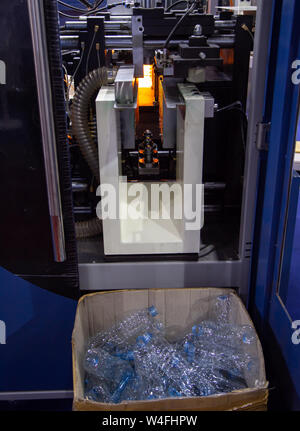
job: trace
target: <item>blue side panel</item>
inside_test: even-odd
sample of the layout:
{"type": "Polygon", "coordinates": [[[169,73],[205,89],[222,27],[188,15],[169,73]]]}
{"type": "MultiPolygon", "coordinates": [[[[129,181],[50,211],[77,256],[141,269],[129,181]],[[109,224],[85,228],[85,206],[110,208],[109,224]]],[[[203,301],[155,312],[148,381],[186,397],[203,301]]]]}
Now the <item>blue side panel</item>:
{"type": "Polygon", "coordinates": [[[74,321],[77,302],[44,290],[37,287],[0,268],[0,320],[5,322],[7,335],[6,344],[0,346],[0,392],[7,391],[33,391],[56,390],[72,390],[72,374],[71,337],[74,321]]]}
{"type": "Polygon", "coordinates": [[[290,278],[288,288],[286,306],[293,320],[297,320],[300,316],[299,312],[300,308],[300,274],[299,270],[300,256],[300,190],[299,192],[297,214],[292,252],[292,256],[290,278]]]}
{"type": "Polygon", "coordinates": [[[300,11],[298,2],[287,0],[282,1],[282,13],[280,27],[280,35],[278,43],[278,53],[274,86],[274,97],[273,101],[269,149],[265,187],[264,207],[262,215],[262,221],[260,237],[260,247],[258,259],[258,265],[255,298],[256,308],[264,320],[267,316],[270,300],[271,291],[276,283],[275,271],[278,271],[278,262],[275,262],[277,249],[277,244],[282,244],[282,238],[277,238],[278,233],[284,232],[282,226],[285,220],[285,209],[288,203],[288,185],[290,178],[291,162],[294,154],[295,134],[298,116],[299,87],[294,85],[291,78],[292,64],[295,58],[299,58],[299,28],[298,24],[300,11]]]}

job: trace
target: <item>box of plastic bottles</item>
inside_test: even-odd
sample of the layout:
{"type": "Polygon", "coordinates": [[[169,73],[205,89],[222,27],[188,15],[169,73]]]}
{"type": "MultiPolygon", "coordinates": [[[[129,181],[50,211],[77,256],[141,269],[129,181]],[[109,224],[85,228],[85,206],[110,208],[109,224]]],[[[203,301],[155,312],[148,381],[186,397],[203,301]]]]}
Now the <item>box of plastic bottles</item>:
{"type": "Polygon", "coordinates": [[[267,410],[268,384],[266,378],[264,360],[261,345],[250,317],[242,301],[233,289],[203,288],[186,288],[182,289],[166,289],[111,291],[86,295],[79,301],[72,338],[74,393],[73,410],[115,411],[120,410],[167,411],[267,410]]]}

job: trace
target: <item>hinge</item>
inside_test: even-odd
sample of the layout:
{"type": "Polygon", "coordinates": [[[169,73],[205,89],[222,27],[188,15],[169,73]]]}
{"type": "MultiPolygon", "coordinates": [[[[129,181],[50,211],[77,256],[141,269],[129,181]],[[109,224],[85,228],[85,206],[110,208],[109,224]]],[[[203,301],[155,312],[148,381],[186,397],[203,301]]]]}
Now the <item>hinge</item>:
{"type": "Polygon", "coordinates": [[[270,121],[269,123],[259,123],[257,124],[257,128],[256,143],[257,149],[261,151],[261,150],[268,151],[269,147],[269,145],[267,141],[267,135],[270,130],[271,126],[271,125],[270,121]]]}

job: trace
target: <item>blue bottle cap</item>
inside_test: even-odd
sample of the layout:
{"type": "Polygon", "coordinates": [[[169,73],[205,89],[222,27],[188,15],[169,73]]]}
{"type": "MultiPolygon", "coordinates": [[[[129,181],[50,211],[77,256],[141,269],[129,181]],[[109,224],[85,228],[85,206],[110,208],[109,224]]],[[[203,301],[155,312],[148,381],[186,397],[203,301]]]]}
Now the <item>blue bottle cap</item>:
{"type": "Polygon", "coordinates": [[[157,398],[158,397],[153,394],[149,395],[150,396],[146,399],[149,400],[156,400],[157,398]]]}
{"type": "Polygon", "coordinates": [[[248,334],[244,334],[242,338],[243,343],[248,344],[250,344],[250,341],[247,335],[248,334]]]}
{"type": "Polygon", "coordinates": [[[135,360],[134,359],[134,352],[132,351],[128,351],[126,354],[126,360],[131,361],[135,360]]]}
{"type": "Polygon", "coordinates": [[[196,350],[194,345],[193,344],[193,343],[186,341],[184,345],[184,350],[187,355],[188,361],[191,362],[194,360],[195,354],[195,350],[196,350]]]}
{"type": "Polygon", "coordinates": [[[187,353],[188,353],[189,349],[189,342],[185,341],[187,342],[185,342],[183,348],[184,346],[184,352],[187,353]]]}
{"type": "Polygon", "coordinates": [[[220,297],[219,295],[217,299],[221,300],[225,300],[228,299],[229,296],[227,295],[220,295],[220,297]]]}
{"type": "Polygon", "coordinates": [[[192,328],[192,333],[194,336],[198,336],[202,335],[203,331],[203,329],[201,325],[194,325],[192,328]]]}
{"type": "Polygon", "coordinates": [[[195,352],[195,348],[194,344],[188,341],[186,341],[184,345],[184,351],[187,353],[191,352],[195,352]]]}
{"type": "Polygon", "coordinates": [[[148,308],[148,311],[150,315],[154,317],[158,315],[158,312],[155,306],[152,306],[148,308]]]}
{"type": "Polygon", "coordinates": [[[138,345],[147,345],[151,340],[153,336],[151,333],[147,333],[145,334],[136,338],[138,339],[136,340],[138,345]]]}
{"type": "Polygon", "coordinates": [[[171,387],[169,387],[168,392],[169,396],[174,397],[180,397],[181,395],[175,388],[171,387]]]}
{"type": "Polygon", "coordinates": [[[151,340],[153,337],[154,336],[150,333],[147,333],[142,336],[142,337],[144,341],[145,344],[148,344],[151,340]]]}
{"type": "Polygon", "coordinates": [[[175,357],[174,359],[173,357],[171,364],[173,367],[177,367],[179,363],[179,359],[175,357]]]}

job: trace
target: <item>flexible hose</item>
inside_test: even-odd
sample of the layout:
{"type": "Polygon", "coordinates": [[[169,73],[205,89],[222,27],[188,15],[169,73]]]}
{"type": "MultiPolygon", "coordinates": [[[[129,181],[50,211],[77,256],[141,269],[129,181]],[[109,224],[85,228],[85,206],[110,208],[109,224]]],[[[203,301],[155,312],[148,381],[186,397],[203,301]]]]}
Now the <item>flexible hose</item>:
{"type": "Polygon", "coordinates": [[[99,91],[102,85],[106,85],[108,82],[107,72],[106,68],[100,68],[91,72],[82,80],[77,89],[73,100],[72,111],[72,129],[82,154],[91,170],[92,173],[99,182],[100,177],[99,172],[98,153],[96,145],[90,132],[89,123],[89,110],[93,97],[97,91],[99,91]]]}
{"type": "MultiPolygon", "coordinates": [[[[99,91],[102,85],[108,84],[107,72],[106,68],[100,68],[91,72],[82,80],[77,89],[73,100],[72,111],[72,127],[73,133],[80,148],[81,152],[93,174],[99,183],[100,181],[98,154],[97,147],[89,126],[89,110],[95,93],[99,91]]],[[[76,223],[76,238],[85,238],[98,235],[102,232],[102,224],[98,217],[90,220],[76,223]]]]}

